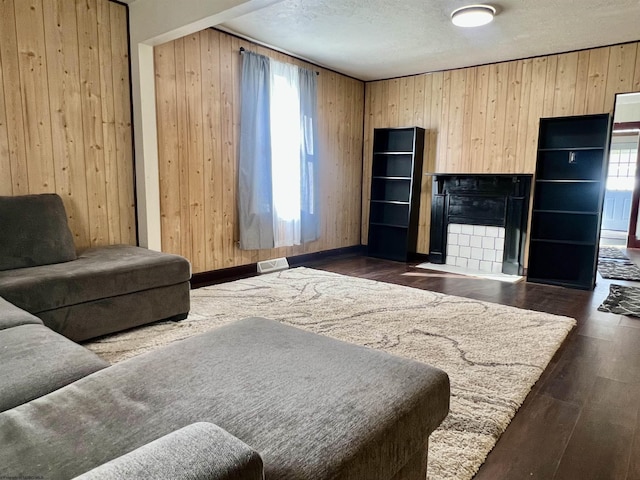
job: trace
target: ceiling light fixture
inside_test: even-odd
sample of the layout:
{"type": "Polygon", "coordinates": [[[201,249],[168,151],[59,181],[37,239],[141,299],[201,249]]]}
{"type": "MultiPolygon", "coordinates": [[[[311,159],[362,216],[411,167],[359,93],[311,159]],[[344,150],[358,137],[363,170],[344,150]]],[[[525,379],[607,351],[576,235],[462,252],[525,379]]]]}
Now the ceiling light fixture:
{"type": "Polygon", "coordinates": [[[452,11],[451,18],[453,24],[460,27],[475,27],[484,25],[490,23],[496,13],[496,9],[492,6],[488,5],[479,4],[473,5],[465,6],[452,11]]]}

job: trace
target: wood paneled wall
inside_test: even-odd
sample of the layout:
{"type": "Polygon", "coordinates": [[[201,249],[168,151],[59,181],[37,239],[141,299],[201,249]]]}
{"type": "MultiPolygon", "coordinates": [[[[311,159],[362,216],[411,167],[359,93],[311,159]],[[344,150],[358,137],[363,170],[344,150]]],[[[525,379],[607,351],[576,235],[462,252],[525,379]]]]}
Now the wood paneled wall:
{"type": "Polygon", "coordinates": [[[64,202],[75,243],[78,248],[116,243],[136,244],[133,165],[126,6],[105,0],[0,0],[0,129],[0,196],[52,192],[60,194],[64,202]]]}
{"type": "Polygon", "coordinates": [[[156,87],[162,240],[163,251],[181,254],[191,261],[194,273],[248,264],[271,258],[308,253],[360,244],[362,150],[364,99],[364,83],[311,65],[213,29],[209,29],[154,48],[155,50],[156,87]],[[238,50],[242,47],[280,60],[319,70],[318,85],[321,217],[322,236],[319,240],[302,246],[254,251],[243,251],[238,248],[237,193],[237,160],[239,139],[241,57],[238,50]]]}
{"type": "MultiPolygon", "coordinates": [[[[363,201],[362,238],[366,243],[367,233],[369,192],[373,129],[377,127],[420,126],[427,129],[424,172],[457,173],[534,173],[535,167],[539,118],[612,112],[616,93],[640,91],[640,43],[627,44],[535,58],[367,83],[365,97],[365,128],[363,166],[363,201]]],[[[423,177],[418,245],[419,253],[428,253],[431,198],[431,177],[423,177]]]]}

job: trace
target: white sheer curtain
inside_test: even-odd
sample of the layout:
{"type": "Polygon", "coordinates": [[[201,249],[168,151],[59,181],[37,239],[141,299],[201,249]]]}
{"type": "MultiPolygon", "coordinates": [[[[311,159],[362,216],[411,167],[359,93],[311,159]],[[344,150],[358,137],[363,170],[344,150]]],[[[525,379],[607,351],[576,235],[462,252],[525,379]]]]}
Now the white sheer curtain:
{"type": "Polygon", "coordinates": [[[301,244],[301,228],[300,215],[301,211],[300,180],[300,142],[301,132],[298,66],[270,60],[271,73],[270,94],[272,176],[274,247],[297,245],[301,244]]]}

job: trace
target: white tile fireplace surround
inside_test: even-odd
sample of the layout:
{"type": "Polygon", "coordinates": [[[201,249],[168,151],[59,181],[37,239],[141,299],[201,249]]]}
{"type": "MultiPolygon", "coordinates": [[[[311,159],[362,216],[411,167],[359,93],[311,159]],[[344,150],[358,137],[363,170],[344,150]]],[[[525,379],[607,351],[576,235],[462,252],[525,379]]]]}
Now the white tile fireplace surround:
{"type": "Polygon", "coordinates": [[[447,231],[447,247],[446,264],[473,270],[491,273],[501,273],[504,250],[505,228],[501,227],[457,224],[449,224],[447,231]]]}

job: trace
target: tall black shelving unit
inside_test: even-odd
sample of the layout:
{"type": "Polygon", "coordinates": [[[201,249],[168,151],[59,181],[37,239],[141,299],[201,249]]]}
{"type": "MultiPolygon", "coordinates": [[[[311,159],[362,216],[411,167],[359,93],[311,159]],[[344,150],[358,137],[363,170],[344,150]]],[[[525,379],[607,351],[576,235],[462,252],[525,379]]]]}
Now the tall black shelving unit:
{"type": "Polygon", "coordinates": [[[601,219],[606,181],[610,124],[609,114],[540,119],[540,126],[535,181],[528,268],[528,281],[584,289],[593,289],[595,285],[601,219]]]}
{"type": "Polygon", "coordinates": [[[383,128],[374,130],[372,171],[368,243],[368,255],[376,257],[400,261],[407,261],[410,255],[416,252],[419,209],[425,130],[417,126],[407,128],[383,128]]]}

